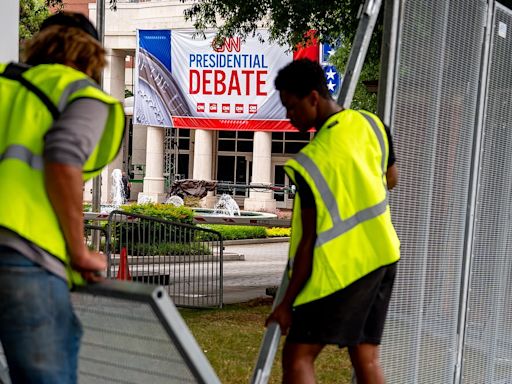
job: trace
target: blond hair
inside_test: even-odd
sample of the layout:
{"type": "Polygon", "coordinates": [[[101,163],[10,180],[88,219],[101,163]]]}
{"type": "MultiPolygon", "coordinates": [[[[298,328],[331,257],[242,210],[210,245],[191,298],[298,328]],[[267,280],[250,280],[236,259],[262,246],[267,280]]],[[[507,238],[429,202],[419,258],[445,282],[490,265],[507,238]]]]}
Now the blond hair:
{"type": "Polygon", "coordinates": [[[47,64],[61,64],[70,66],[86,74],[99,83],[102,69],[106,66],[105,52],[104,48],[92,37],[78,28],[60,25],[53,25],[44,29],[35,35],[31,40],[26,43],[24,53],[24,61],[28,64],[32,65],[47,64]]]}

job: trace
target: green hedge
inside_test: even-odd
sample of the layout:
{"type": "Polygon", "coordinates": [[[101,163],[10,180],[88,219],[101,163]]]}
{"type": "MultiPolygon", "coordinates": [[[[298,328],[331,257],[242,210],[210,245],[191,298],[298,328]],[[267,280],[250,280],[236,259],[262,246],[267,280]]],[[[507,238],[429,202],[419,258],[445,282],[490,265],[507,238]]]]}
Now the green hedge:
{"type": "Polygon", "coordinates": [[[212,253],[208,246],[200,243],[190,243],[186,244],[172,243],[144,244],[138,243],[133,248],[129,246],[129,251],[131,255],[136,256],[169,255],[175,256],[200,255],[211,255],[212,253]]]}
{"type": "Polygon", "coordinates": [[[183,206],[177,207],[171,204],[165,204],[147,203],[145,204],[136,204],[124,205],[120,208],[125,212],[159,218],[165,220],[187,224],[193,224],[193,211],[189,208],[183,206]]]}
{"type": "Polygon", "coordinates": [[[249,226],[227,225],[217,225],[213,224],[211,225],[201,225],[201,227],[211,229],[221,233],[224,240],[249,239],[258,238],[267,238],[265,227],[255,226],[249,226]]]}
{"type": "MultiPolygon", "coordinates": [[[[179,226],[171,226],[170,229],[168,224],[145,220],[134,222],[122,222],[113,224],[113,232],[116,239],[122,239],[123,243],[134,244],[135,247],[152,245],[158,242],[162,244],[169,243],[186,244],[194,241],[195,231],[188,228],[184,230],[179,226]]],[[[185,207],[176,207],[172,205],[148,203],[146,204],[137,204],[125,205],[120,208],[125,212],[142,215],[169,221],[180,224],[186,224],[193,225],[193,211],[185,207]]],[[[113,243],[114,251],[119,252],[120,243],[113,243]]]]}

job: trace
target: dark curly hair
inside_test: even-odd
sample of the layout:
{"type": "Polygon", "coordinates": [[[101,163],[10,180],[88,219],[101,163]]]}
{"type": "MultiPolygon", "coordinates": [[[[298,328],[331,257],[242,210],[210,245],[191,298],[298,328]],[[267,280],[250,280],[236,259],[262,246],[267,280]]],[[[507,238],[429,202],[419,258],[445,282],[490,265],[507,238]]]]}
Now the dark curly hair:
{"type": "Polygon", "coordinates": [[[311,91],[315,90],[324,98],[331,98],[330,94],[328,90],[323,69],[319,64],[308,59],[300,59],[292,62],[280,70],[275,80],[275,88],[279,91],[286,91],[300,98],[307,96],[311,91]]]}
{"type": "Polygon", "coordinates": [[[25,63],[30,65],[51,64],[61,64],[71,66],[93,78],[97,82],[99,82],[102,70],[106,64],[105,51],[98,40],[96,31],[92,25],[83,15],[75,13],[66,12],[51,16],[43,22],[41,29],[32,39],[26,42],[25,49],[23,54],[25,63]]]}

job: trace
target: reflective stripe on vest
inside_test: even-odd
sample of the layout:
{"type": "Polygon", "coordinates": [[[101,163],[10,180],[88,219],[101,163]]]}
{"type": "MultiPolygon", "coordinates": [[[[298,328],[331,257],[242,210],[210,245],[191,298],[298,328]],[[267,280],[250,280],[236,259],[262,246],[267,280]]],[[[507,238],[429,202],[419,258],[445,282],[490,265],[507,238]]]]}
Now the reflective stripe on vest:
{"type": "Polygon", "coordinates": [[[44,165],[42,156],[34,154],[27,148],[21,145],[9,145],[4,152],[0,154],[0,161],[11,159],[16,159],[21,161],[27,164],[32,168],[38,170],[42,170],[44,165]]]}
{"type": "Polygon", "coordinates": [[[100,89],[98,85],[88,79],[82,79],[75,81],[66,86],[61,95],[57,106],[59,111],[61,112],[67,107],[69,97],[74,93],[89,86],[91,86],[95,88],[100,89]]]}
{"type": "MultiPolygon", "coordinates": [[[[301,152],[297,155],[296,160],[309,174],[312,178],[317,188],[320,193],[331,218],[333,225],[331,229],[317,235],[315,247],[319,247],[328,242],[342,235],[362,222],[372,219],[382,214],[386,211],[388,203],[388,197],[386,192],[386,198],[377,204],[357,212],[352,216],[344,220],[341,217],[335,197],[318,167],[311,158],[301,152]]],[[[370,124],[378,139],[383,154],[381,164],[382,172],[386,173],[386,149],[384,139],[381,131],[374,120],[368,115],[361,113],[370,124]]]]}
{"type": "MultiPolygon", "coordinates": [[[[399,240],[393,227],[388,202],[386,183],[386,173],[388,146],[384,129],[377,117],[371,114],[352,110],[346,110],[329,118],[313,141],[302,150],[295,159],[289,160],[285,165],[285,169],[291,180],[296,181],[296,176],[300,174],[313,193],[316,205],[316,241],[313,251],[313,265],[310,277],[296,298],[293,305],[298,306],[327,296],[346,287],[374,270],[399,260],[399,240]],[[334,156],[325,156],[330,152],[334,156]]],[[[292,220],[293,231],[290,242],[289,265],[291,265],[298,251],[303,232],[300,191],[294,203],[294,212],[292,220]]]]}
{"type": "Polygon", "coordinates": [[[19,197],[0,209],[0,225],[10,230],[54,256],[69,268],[68,281],[77,283],[82,281],[79,275],[70,269],[69,258],[64,237],[55,212],[47,195],[44,182],[44,137],[55,121],[68,105],[82,98],[93,99],[108,105],[109,112],[102,135],[83,167],[84,178],[91,176],[114,158],[122,141],[125,124],[121,103],[102,91],[85,75],[71,68],[56,64],[45,64],[35,67],[25,68],[13,65],[0,64],[0,83],[4,98],[0,104],[0,119],[5,130],[0,145],[0,179],[3,183],[0,189],[0,200],[7,201],[13,196],[19,197]],[[5,74],[6,67],[12,68],[5,74]]]}

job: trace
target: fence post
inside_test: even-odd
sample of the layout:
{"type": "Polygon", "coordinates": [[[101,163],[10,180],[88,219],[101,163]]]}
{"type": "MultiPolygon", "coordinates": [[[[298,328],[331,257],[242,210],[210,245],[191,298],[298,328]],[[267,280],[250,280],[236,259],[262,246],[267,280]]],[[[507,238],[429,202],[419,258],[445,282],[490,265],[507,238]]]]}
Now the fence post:
{"type": "Polygon", "coordinates": [[[396,72],[398,65],[399,50],[400,46],[399,39],[399,28],[401,16],[401,4],[403,0],[385,0],[384,5],[384,10],[383,33],[381,45],[381,52],[379,81],[377,107],[377,113],[383,123],[392,129],[392,114],[393,110],[396,72]]]}
{"type": "Polygon", "coordinates": [[[340,92],[337,103],[346,109],[350,107],[367,51],[375,25],[377,20],[381,5],[381,0],[366,0],[362,8],[360,19],[347,64],[340,92]]]}
{"type": "Polygon", "coordinates": [[[462,384],[462,377],[463,361],[468,298],[470,282],[471,266],[474,236],[475,218],[479,179],[479,169],[481,164],[482,142],[482,138],[487,105],[487,98],[490,54],[492,47],[491,45],[495,11],[495,0],[489,0],[487,8],[487,15],[485,27],[484,43],[482,49],[482,55],[480,71],[480,85],[477,100],[477,109],[475,121],[475,131],[472,154],[473,154],[470,177],[470,187],[468,193],[468,205],[466,219],[465,243],[462,264],[461,289],[458,322],[457,327],[458,340],[457,341],[457,360],[454,375],[454,384],[462,384]]]}

